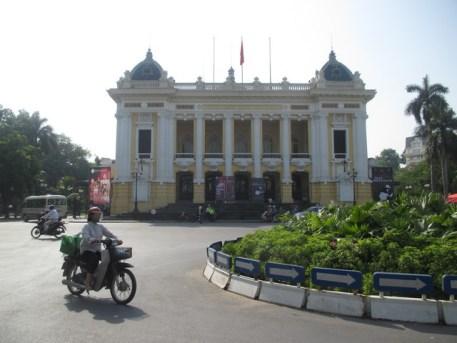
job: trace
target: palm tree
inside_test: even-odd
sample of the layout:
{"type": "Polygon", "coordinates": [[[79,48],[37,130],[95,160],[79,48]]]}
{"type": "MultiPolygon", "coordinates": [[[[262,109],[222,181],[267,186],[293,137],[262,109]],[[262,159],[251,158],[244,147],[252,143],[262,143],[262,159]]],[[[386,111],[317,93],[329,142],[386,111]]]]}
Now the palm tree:
{"type": "Polygon", "coordinates": [[[35,112],[31,115],[25,111],[21,111],[17,117],[19,124],[21,130],[26,136],[28,140],[31,145],[39,147],[44,154],[48,153],[52,149],[57,147],[56,135],[53,131],[53,127],[46,125],[47,119],[41,118],[39,112],[35,112]]]}
{"type": "Polygon", "coordinates": [[[433,167],[435,160],[432,153],[434,149],[431,139],[431,133],[430,124],[432,117],[431,107],[433,102],[444,101],[443,95],[448,92],[448,88],[440,84],[429,84],[428,76],[426,75],[423,79],[422,87],[414,84],[406,87],[407,93],[417,93],[417,97],[412,100],[407,106],[406,111],[406,115],[413,115],[417,123],[424,126],[423,130],[421,131],[426,142],[427,148],[427,157],[430,167],[431,187],[431,191],[435,191],[436,182],[436,178],[433,167]]]}
{"type": "Polygon", "coordinates": [[[450,108],[446,102],[442,101],[432,104],[431,109],[432,114],[431,123],[431,138],[436,148],[440,161],[443,189],[443,194],[447,196],[449,188],[448,165],[449,151],[450,153],[453,144],[457,138],[457,117],[455,117],[455,112],[450,108]]]}

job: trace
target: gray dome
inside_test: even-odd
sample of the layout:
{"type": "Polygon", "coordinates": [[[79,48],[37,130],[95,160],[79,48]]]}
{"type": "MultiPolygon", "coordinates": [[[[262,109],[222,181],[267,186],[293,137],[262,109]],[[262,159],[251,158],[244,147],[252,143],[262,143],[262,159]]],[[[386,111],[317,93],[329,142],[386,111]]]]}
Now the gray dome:
{"type": "Polygon", "coordinates": [[[341,63],[336,60],[336,55],[332,49],[329,56],[329,61],[323,66],[321,70],[324,76],[327,81],[353,81],[353,74],[345,65],[341,63]]]}
{"type": "Polygon", "coordinates": [[[148,49],[145,60],[141,62],[135,66],[131,73],[131,80],[160,80],[162,76],[162,72],[163,70],[161,66],[157,62],[152,59],[152,53],[150,49],[148,49]]]}

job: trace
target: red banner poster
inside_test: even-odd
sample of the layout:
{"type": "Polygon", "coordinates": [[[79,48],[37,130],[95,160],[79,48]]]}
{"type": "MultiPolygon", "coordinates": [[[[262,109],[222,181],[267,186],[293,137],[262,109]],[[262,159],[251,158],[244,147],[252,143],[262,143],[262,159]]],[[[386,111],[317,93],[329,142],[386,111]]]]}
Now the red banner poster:
{"type": "Polygon", "coordinates": [[[110,167],[101,167],[103,168],[94,169],[90,179],[89,188],[89,193],[90,203],[93,205],[108,207],[110,203],[110,191],[111,171],[110,167]]]}

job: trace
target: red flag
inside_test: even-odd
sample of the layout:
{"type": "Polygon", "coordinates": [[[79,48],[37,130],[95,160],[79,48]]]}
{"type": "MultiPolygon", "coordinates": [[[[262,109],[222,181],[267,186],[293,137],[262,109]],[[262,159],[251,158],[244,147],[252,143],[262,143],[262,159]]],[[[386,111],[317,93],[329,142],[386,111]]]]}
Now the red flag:
{"type": "Polygon", "coordinates": [[[243,41],[241,41],[240,57],[240,65],[243,65],[244,63],[244,56],[243,41]]]}

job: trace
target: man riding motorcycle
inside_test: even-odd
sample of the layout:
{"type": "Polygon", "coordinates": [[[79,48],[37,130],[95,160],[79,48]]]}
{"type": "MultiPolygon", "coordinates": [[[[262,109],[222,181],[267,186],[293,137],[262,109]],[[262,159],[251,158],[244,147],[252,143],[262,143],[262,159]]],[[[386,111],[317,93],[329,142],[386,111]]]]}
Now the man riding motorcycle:
{"type": "Polygon", "coordinates": [[[104,236],[118,240],[119,244],[123,242],[120,240],[103,225],[99,224],[101,213],[100,207],[91,207],[87,213],[87,223],[83,228],[81,233],[82,235],[80,246],[81,261],[85,262],[87,271],[85,282],[86,289],[91,289],[94,278],[94,273],[98,265],[100,259],[101,247],[100,241],[104,236]]]}
{"type": "Polygon", "coordinates": [[[59,215],[54,205],[50,205],[49,208],[49,212],[48,212],[41,217],[46,220],[44,224],[44,233],[47,233],[52,225],[54,225],[59,222],[59,215]]]}

